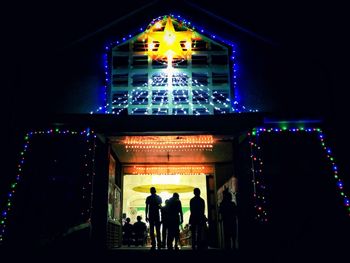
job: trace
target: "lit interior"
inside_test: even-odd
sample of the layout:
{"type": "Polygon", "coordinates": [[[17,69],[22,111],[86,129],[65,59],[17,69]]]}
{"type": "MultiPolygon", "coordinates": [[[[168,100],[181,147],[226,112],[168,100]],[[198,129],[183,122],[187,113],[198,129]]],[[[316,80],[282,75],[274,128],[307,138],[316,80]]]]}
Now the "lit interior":
{"type": "Polygon", "coordinates": [[[166,199],[170,198],[174,192],[179,193],[184,216],[184,225],[188,224],[190,214],[189,205],[190,200],[193,196],[193,188],[198,187],[201,191],[201,197],[204,199],[206,208],[205,212],[207,216],[207,204],[206,175],[204,174],[140,174],[124,174],[123,193],[123,211],[126,215],[126,217],[130,217],[132,223],[136,222],[136,218],[139,214],[145,221],[145,200],[150,194],[149,188],[153,186],[157,189],[157,194],[161,196],[164,205],[166,199]]]}

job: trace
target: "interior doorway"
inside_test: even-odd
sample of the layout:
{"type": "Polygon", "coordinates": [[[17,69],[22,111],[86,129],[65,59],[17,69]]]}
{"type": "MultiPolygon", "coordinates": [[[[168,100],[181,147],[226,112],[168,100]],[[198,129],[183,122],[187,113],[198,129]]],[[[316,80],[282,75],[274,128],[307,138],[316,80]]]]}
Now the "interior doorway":
{"type": "Polygon", "coordinates": [[[123,185],[123,213],[125,218],[129,217],[132,223],[136,222],[138,215],[145,219],[145,200],[150,194],[150,187],[155,187],[158,195],[162,198],[162,206],[164,206],[166,200],[172,197],[175,192],[179,194],[184,217],[184,223],[183,227],[189,222],[190,210],[190,200],[193,196],[193,189],[197,187],[201,190],[201,195],[204,196],[205,204],[205,214],[208,215],[207,210],[207,202],[206,195],[207,197],[206,174],[160,174],[124,174],[123,185]]]}

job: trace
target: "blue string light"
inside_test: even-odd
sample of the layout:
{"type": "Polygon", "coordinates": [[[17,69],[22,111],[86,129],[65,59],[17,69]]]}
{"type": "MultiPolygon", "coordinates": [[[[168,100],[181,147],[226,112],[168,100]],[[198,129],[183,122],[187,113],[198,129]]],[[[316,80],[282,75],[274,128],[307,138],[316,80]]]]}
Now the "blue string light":
{"type": "MultiPolygon", "coordinates": [[[[137,37],[144,30],[144,26],[139,29],[140,32],[136,34],[129,34],[128,37],[123,37],[121,42],[120,40],[109,42],[105,47],[104,61],[105,79],[105,83],[103,89],[104,105],[99,107],[95,110],[90,112],[90,114],[98,113],[107,114],[118,114],[124,109],[128,108],[129,104],[126,105],[118,111],[111,110],[112,105],[108,104],[108,89],[111,88],[111,76],[112,68],[110,59],[108,59],[112,48],[114,46],[129,40],[129,39],[137,37]]],[[[234,113],[251,112],[258,112],[258,109],[248,109],[243,105],[241,105],[240,100],[238,94],[238,88],[237,81],[238,69],[236,61],[236,51],[237,47],[234,43],[214,34],[207,31],[202,28],[198,29],[201,33],[205,33],[205,35],[210,36],[214,39],[219,41],[231,47],[232,51],[230,58],[232,62],[232,67],[231,82],[233,86],[234,96],[232,101],[229,97],[229,102],[231,106],[230,110],[234,113]]],[[[193,30],[197,27],[192,24],[192,23],[178,15],[174,15],[170,14],[171,17],[180,21],[187,27],[193,30]]],[[[165,16],[160,16],[152,20],[150,24],[146,28],[146,30],[153,26],[157,21],[162,20],[165,16]]],[[[228,112],[227,111],[218,109],[222,115],[228,112]]],[[[199,113],[194,115],[200,115],[199,113]]]]}

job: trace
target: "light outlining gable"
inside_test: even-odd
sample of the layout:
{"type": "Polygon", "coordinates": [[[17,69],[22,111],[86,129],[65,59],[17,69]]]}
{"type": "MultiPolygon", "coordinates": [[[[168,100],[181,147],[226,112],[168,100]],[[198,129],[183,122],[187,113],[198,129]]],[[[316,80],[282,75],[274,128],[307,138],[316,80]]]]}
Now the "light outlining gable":
{"type": "Polygon", "coordinates": [[[110,84],[108,98],[108,111],[114,114],[141,115],[206,115],[230,113],[234,110],[231,101],[233,90],[232,80],[234,71],[232,67],[233,63],[230,59],[231,51],[228,46],[220,43],[197,32],[186,23],[171,16],[164,16],[152,21],[145,31],[120,44],[115,45],[110,49],[109,60],[110,84]]]}

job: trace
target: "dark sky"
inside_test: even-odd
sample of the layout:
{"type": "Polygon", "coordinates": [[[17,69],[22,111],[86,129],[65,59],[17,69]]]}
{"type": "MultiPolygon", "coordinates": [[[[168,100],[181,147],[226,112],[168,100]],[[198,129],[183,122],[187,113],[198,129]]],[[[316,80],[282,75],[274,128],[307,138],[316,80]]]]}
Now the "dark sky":
{"type": "Polygon", "coordinates": [[[3,65],[2,92],[3,101],[2,110],[5,126],[16,126],[21,115],[35,116],[53,112],[89,112],[100,101],[96,87],[102,86],[102,54],[104,41],[113,36],[119,38],[131,32],[140,25],[147,25],[153,18],[175,11],[211,30],[237,41],[242,51],[243,69],[240,81],[245,103],[252,107],[287,115],[300,114],[325,116],[336,132],[335,140],[344,140],[346,134],[342,129],[346,116],[348,100],[346,94],[349,87],[348,75],[350,71],[349,61],[348,20],[347,8],[339,1],[217,1],[192,0],[188,1],[157,1],[153,6],[136,13],[139,8],[151,3],[153,1],[129,1],[120,2],[86,1],[12,1],[3,6],[2,25],[3,65]],[[236,29],[235,24],[259,36],[255,37],[236,29]],[[258,39],[260,37],[270,40],[272,45],[258,39]],[[213,14],[204,16],[201,8],[213,14]],[[106,26],[117,21],[121,21],[110,27],[106,26]]]}
{"type": "MultiPolygon", "coordinates": [[[[249,104],[262,110],[273,110],[290,112],[295,111],[327,112],[326,108],[333,112],[343,110],[345,84],[343,81],[349,68],[347,61],[348,52],[346,38],[347,26],[346,9],[336,2],[326,3],[315,1],[292,1],[288,3],[277,1],[244,1],[217,1],[215,6],[212,1],[193,0],[188,2],[211,12],[211,16],[196,11],[185,1],[158,1],[153,5],[129,17],[124,17],[153,1],[134,1],[107,3],[73,2],[66,1],[48,2],[15,2],[5,6],[5,38],[6,73],[4,78],[9,106],[16,112],[29,111],[40,112],[44,110],[58,112],[63,111],[70,112],[88,111],[95,102],[91,101],[90,91],[94,96],[93,85],[99,85],[99,76],[102,64],[94,64],[102,61],[100,57],[104,39],[113,35],[117,37],[128,34],[140,25],[146,25],[153,17],[178,10],[191,20],[200,22],[206,28],[233,39],[237,36],[245,38],[240,44],[246,48],[248,56],[250,52],[244,41],[251,41],[253,49],[257,46],[263,50],[273,50],[273,55],[268,54],[261,59],[268,60],[268,65],[263,64],[253,67],[250,79],[257,79],[244,87],[244,76],[242,76],[243,90],[247,89],[246,96],[252,100],[249,104]],[[240,34],[233,23],[276,44],[273,48],[257,38],[245,33],[240,34]],[[85,104],[78,106],[76,97],[84,96],[85,104]],[[110,28],[105,26],[121,18],[126,18],[110,28]],[[295,102],[283,106],[291,97],[295,102]],[[221,19],[231,22],[231,26],[219,21],[221,19]],[[293,104],[303,106],[292,109],[293,104]],[[264,85],[258,87],[260,78],[264,85]],[[282,71],[277,73],[273,72],[276,68],[282,71]],[[250,90],[253,85],[256,90],[250,90]],[[85,37],[83,41],[76,41],[85,37]],[[266,105],[271,103],[277,106],[266,105]],[[107,27],[97,33],[93,33],[107,27]]],[[[246,58],[254,65],[255,58],[246,58]]]]}

